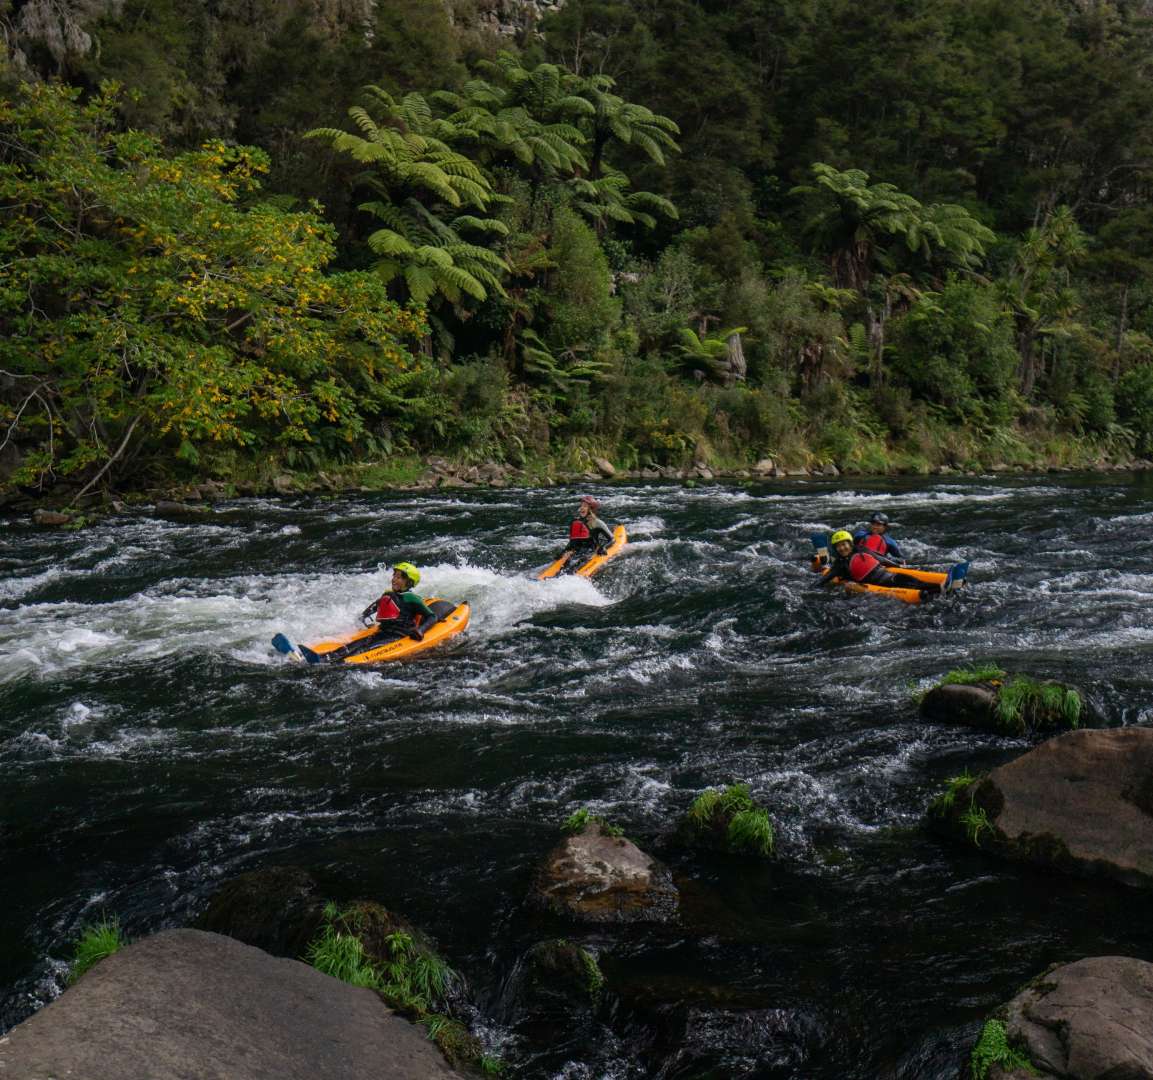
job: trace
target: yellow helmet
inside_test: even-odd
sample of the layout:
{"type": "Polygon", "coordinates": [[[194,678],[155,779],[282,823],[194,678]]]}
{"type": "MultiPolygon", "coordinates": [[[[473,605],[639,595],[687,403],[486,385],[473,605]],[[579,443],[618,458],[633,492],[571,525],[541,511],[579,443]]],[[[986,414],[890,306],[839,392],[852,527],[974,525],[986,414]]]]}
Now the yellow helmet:
{"type": "Polygon", "coordinates": [[[421,578],[420,571],[412,564],[408,562],[401,562],[393,566],[393,569],[402,573],[407,576],[413,586],[417,585],[421,578]]]}
{"type": "Polygon", "coordinates": [[[852,543],[853,539],[852,534],[846,530],[839,530],[834,532],[830,538],[830,545],[834,547],[841,542],[847,542],[852,543]]]}

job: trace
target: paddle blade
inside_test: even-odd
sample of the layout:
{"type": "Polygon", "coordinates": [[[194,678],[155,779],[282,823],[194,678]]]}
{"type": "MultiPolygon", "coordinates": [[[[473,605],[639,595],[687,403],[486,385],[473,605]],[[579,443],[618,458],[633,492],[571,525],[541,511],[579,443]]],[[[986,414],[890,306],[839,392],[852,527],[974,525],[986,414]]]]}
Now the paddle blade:
{"type": "Polygon", "coordinates": [[[295,651],[293,644],[283,633],[277,633],[272,640],[272,644],[275,650],[281,654],[290,655],[295,651]]]}
{"type": "Polygon", "coordinates": [[[962,587],[964,585],[968,570],[970,566],[970,562],[964,562],[953,565],[949,570],[944,583],[943,588],[946,592],[962,587]]]}
{"type": "Polygon", "coordinates": [[[813,547],[818,550],[826,548],[827,544],[828,534],[824,533],[815,533],[810,535],[810,541],[813,547]]]}

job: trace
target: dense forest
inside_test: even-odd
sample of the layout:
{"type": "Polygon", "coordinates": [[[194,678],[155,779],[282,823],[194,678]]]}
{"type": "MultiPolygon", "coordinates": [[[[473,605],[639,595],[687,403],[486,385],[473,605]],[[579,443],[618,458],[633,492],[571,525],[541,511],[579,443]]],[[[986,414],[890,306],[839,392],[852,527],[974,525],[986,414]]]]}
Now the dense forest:
{"type": "Polygon", "coordinates": [[[580,469],[600,455],[627,467],[705,463],[731,469],[770,455],[788,464],[874,471],[1091,464],[1153,454],[1153,8],[1143,0],[555,0],[550,6],[522,0],[0,0],[5,47],[0,92],[0,483],[10,492],[89,491],[184,478],[327,469],[435,453],[542,469],[580,469]]]}

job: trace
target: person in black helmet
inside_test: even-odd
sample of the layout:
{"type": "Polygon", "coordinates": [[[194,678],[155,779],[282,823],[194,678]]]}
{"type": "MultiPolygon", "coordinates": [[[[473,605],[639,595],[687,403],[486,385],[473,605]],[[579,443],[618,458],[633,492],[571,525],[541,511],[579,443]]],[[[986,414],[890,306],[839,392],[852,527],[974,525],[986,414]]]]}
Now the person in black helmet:
{"type": "Polygon", "coordinates": [[[563,552],[569,555],[563,572],[573,572],[590,557],[595,554],[603,554],[613,540],[613,534],[610,528],[600,520],[596,513],[600,506],[599,501],[589,495],[581,499],[576,518],[571,523],[569,531],[569,541],[563,552]]]}
{"type": "Polygon", "coordinates": [[[868,552],[875,557],[880,556],[885,565],[905,566],[905,560],[898,543],[889,536],[890,520],[886,514],[880,511],[873,513],[868,524],[854,531],[854,544],[857,550],[868,552]]]}

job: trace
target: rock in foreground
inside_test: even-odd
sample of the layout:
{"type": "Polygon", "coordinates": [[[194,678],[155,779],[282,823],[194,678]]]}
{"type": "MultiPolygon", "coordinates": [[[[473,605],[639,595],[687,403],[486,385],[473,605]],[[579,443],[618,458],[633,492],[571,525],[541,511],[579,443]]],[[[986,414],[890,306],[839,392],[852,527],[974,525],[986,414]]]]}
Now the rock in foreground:
{"type": "Polygon", "coordinates": [[[621,836],[614,835],[597,822],[590,822],[582,831],[565,839],[549,854],[534,883],[533,896],[537,902],[555,913],[594,923],[620,923],[640,921],[667,922],[677,911],[678,894],[667,868],[621,836]]]}
{"type": "Polygon", "coordinates": [[[0,1043],[0,1076],[32,1080],[124,1080],[133,1076],[150,1080],[226,1080],[443,1080],[456,1077],[421,1031],[391,1013],[372,990],[347,985],[297,961],[277,958],[227,937],[194,930],[171,930],[144,939],[103,960],[56,1001],[10,1031],[0,1043]]]}
{"type": "Polygon", "coordinates": [[[987,1080],[1015,1080],[1019,1076],[1059,1077],[1063,1080],[1153,1080],[1153,964],[1129,957],[1104,956],[1085,959],[1054,968],[1021,991],[1003,1011],[1006,1042],[1030,1061],[1031,1069],[994,1066],[987,1072],[987,1080]]]}
{"type": "Polygon", "coordinates": [[[944,831],[1006,857],[1074,873],[1106,876],[1141,887],[1153,887],[1153,730],[1144,727],[1072,732],[1049,740],[1023,756],[957,788],[930,810],[930,822],[944,831]]]}

